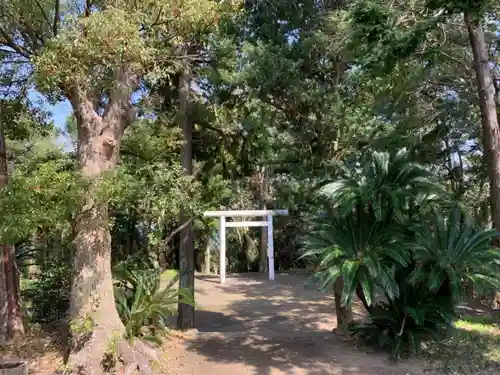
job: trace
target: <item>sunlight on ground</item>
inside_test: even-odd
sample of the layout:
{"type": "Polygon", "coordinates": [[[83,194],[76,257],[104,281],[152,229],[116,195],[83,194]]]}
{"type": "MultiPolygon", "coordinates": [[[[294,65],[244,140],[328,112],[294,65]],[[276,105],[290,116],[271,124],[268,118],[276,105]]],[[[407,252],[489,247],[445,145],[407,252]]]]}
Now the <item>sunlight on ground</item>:
{"type": "Polygon", "coordinates": [[[172,269],[167,269],[162,273],[161,278],[162,281],[167,283],[169,282],[177,276],[178,276],[179,272],[178,270],[172,269]]]}
{"type": "Polygon", "coordinates": [[[434,361],[439,362],[438,366],[442,370],[449,374],[495,374],[500,372],[500,324],[499,317],[495,318],[488,316],[483,316],[477,317],[466,317],[456,322],[455,327],[451,336],[444,344],[439,347],[433,345],[426,348],[426,354],[434,361]]]}

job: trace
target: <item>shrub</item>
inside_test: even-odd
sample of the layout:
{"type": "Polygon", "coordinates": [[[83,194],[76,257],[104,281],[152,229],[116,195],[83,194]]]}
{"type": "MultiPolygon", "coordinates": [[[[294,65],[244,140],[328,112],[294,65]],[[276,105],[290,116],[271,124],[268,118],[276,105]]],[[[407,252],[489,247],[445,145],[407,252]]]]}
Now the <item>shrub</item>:
{"type": "Polygon", "coordinates": [[[411,162],[407,153],[401,151],[395,154],[374,153],[368,158],[363,169],[346,178],[324,186],[322,190],[326,204],[325,209],[314,217],[306,245],[306,256],[320,258],[318,277],[323,281],[323,286],[330,288],[340,276],[343,281],[341,305],[349,305],[356,294],[370,315],[367,322],[351,325],[350,331],[388,350],[395,359],[404,354],[418,352],[422,341],[439,340],[445,336],[454,318],[454,309],[465,293],[465,284],[471,281],[477,291],[484,292],[500,289],[500,279],[495,267],[500,263],[500,250],[492,248],[492,241],[499,233],[478,227],[458,206],[445,215],[440,212],[451,204],[442,187],[433,183],[425,170],[411,162]]]}
{"type": "Polygon", "coordinates": [[[126,328],[126,335],[128,339],[139,338],[161,344],[161,335],[168,329],[167,319],[177,314],[177,304],[180,297],[186,303],[194,304],[191,291],[185,290],[179,290],[175,286],[179,278],[178,274],[165,285],[162,281],[162,272],[158,263],[150,260],[134,259],[117,264],[114,271],[115,297],[119,314],[126,328]]]}
{"type": "MultiPolygon", "coordinates": [[[[445,337],[455,318],[455,307],[465,294],[465,281],[472,281],[479,291],[487,292],[500,287],[500,281],[495,268],[500,262],[500,250],[492,248],[491,242],[499,233],[477,227],[467,215],[456,208],[447,216],[436,210],[430,219],[417,225],[408,225],[408,236],[396,237],[402,254],[409,251],[409,262],[405,264],[392,255],[393,250],[385,244],[378,253],[375,248],[367,248],[373,258],[369,263],[380,262],[392,269],[390,283],[387,282],[387,270],[379,274],[368,271],[377,289],[383,292],[374,299],[368,295],[374,289],[369,289],[364,286],[365,279],[359,275],[353,277],[350,264],[356,264],[356,269],[360,269],[367,256],[356,259],[359,253],[346,256],[345,252],[336,251],[334,255],[331,251],[322,258],[331,265],[324,273],[329,274],[334,270],[356,286],[343,289],[344,302],[349,302],[345,294],[351,294],[354,289],[367,308],[369,316],[367,322],[350,326],[350,331],[372,343],[389,350],[394,359],[406,354],[418,353],[422,342],[429,340],[440,341],[445,337]]],[[[358,235],[357,245],[364,236],[358,235]]],[[[342,244],[342,236],[335,243],[342,244]]],[[[337,220],[350,222],[348,218],[337,220]]],[[[354,231],[346,232],[347,236],[354,231]]]]}
{"type": "Polygon", "coordinates": [[[71,284],[71,269],[68,263],[54,262],[38,275],[37,279],[30,281],[22,291],[22,297],[26,302],[28,315],[33,322],[42,323],[47,323],[63,319],[67,317],[71,284]]]}
{"type": "Polygon", "coordinates": [[[360,336],[369,344],[378,346],[389,351],[392,357],[396,359],[408,354],[419,354],[422,343],[431,339],[438,342],[444,339],[455,318],[454,307],[451,296],[444,290],[437,294],[431,293],[425,284],[414,285],[409,282],[408,274],[415,268],[415,263],[409,267],[400,269],[395,274],[395,280],[399,288],[399,296],[382,301],[377,302],[369,308],[368,322],[351,325],[348,329],[352,334],[360,336]]]}

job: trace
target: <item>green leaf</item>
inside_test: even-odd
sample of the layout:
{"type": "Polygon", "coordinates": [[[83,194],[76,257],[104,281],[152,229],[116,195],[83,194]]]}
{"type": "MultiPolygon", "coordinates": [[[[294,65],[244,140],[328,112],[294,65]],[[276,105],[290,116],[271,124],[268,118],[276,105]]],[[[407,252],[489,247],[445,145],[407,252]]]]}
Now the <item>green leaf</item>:
{"type": "Polygon", "coordinates": [[[359,264],[354,261],[345,261],[342,267],[342,276],[344,281],[342,293],[342,298],[341,302],[342,306],[348,305],[351,301],[355,292],[357,283],[358,281],[356,277],[357,276],[357,272],[359,268],[359,264]]]}
{"type": "Polygon", "coordinates": [[[443,270],[437,267],[433,267],[431,271],[429,277],[428,286],[431,291],[434,291],[438,290],[441,286],[443,282],[445,274],[444,274],[443,270]]]}
{"type": "Polygon", "coordinates": [[[375,293],[375,287],[373,281],[370,276],[365,274],[360,278],[360,282],[365,298],[366,301],[369,306],[373,305],[372,304],[375,293]]]}

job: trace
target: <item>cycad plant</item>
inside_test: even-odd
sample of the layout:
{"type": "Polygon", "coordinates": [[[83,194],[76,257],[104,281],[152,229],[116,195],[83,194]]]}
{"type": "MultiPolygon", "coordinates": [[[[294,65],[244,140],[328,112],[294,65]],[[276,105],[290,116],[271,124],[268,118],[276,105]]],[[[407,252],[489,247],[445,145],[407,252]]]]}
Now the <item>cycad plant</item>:
{"type": "Polygon", "coordinates": [[[438,340],[445,336],[455,317],[455,307],[465,295],[465,286],[467,281],[471,281],[477,290],[486,292],[500,288],[500,280],[495,268],[500,263],[500,250],[492,247],[492,241],[500,234],[492,230],[482,228],[474,224],[471,218],[456,207],[446,215],[436,210],[428,220],[412,226],[413,236],[402,240],[410,251],[411,262],[405,267],[396,266],[395,280],[399,287],[399,295],[394,297],[387,294],[370,309],[368,322],[352,326],[352,332],[358,334],[368,340],[388,349],[395,358],[405,353],[418,353],[422,342],[429,339],[438,340]]]}
{"type": "Polygon", "coordinates": [[[368,310],[373,299],[373,291],[377,283],[382,284],[383,290],[391,296],[398,296],[398,285],[394,281],[393,274],[395,266],[405,267],[410,259],[406,241],[401,240],[407,235],[409,219],[415,217],[414,211],[440,201],[445,194],[443,188],[432,180],[432,176],[421,166],[412,162],[408,152],[404,149],[394,153],[376,152],[368,154],[363,159],[363,167],[359,170],[354,170],[346,177],[324,185],[319,192],[324,201],[324,209],[312,219],[310,233],[307,237],[305,257],[320,257],[320,270],[316,277],[322,279],[324,287],[330,287],[340,275],[343,279],[344,290],[349,294],[342,293],[342,303],[349,304],[355,291],[368,310]]]}
{"type": "Polygon", "coordinates": [[[494,230],[482,228],[476,225],[471,217],[456,207],[446,216],[436,209],[429,221],[413,226],[414,240],[411,244],[413,256],[419,265],[409,276],[413,284],[427,283],[427,288],[432,292],[437,292],[444,284],[450,287],[449,293],[454,299],[458,300],[465,297],[465,288],[466,282],[471,282],[479,294],[483,292],[500,289],[499,277],[497,270],[500,260],[500,249],[493,247],[492,243],[500,234],[494,230]]]}
{"type": "Polygon", "coordinates": [[[348,306],[356,294],[369,313],[368,321],[352,327],[353,332],[388,349],[395,358],[406,352],[417,352],[422,340],[442,337],[451,323],[455,305],[463,294],[464,281],[468,280],[485,288],[499,286],[493,267],[500,259],[500,253],[490,245],[497,233],[477,227],[458,207],[452,210],[450,215],[441,215],[440,210],[448,211],[448,195],[441,186],[433,182],[431,176],[421,167],[411,162],[406,152],[401,151],[391,155],[384,153],[374,153],[369,156],[364,168],[351,176],[324,187],[322,193],[327,199],[325,209],[312,220],[310,233],[307,239],[305,256],[319,258],[319,270],[316,277],[322,280],[324,287],[331,287],[341,278],[343,282],[341,303],[348,306]]]}
{"type": "Polygon", "coordinates": [[[436,183],[429,172],[424,168],[411,160],[410,154],[404,148],[394,153],[380,152],[372,152],[362,159],[363,166],[359,170],[354,168],[343,178],[325,184],[321,190],[322,196],[326,198],[327,202],[338,209],[338,215],[343,216],[351,212],[366,210],[376,216],[377,220],[391,221],[395,218],[402,219],[407,215],[411,215],[415,210],[421,210],[438,202],[443,203],[446,193],[442,186],[436,183]]]}
{"type": "Polygon", "coordinates": [[[179,276],[175,277],[167,283],[163,283],[161,268],[158,263],[150,260],[140,260],[134,259],[117,264],[114,270],[115,298],[119,314],[126,328],[126,335],[128,339],[140,338],[161,345],[161,337],[168,327],[167,322],[168,318],[177,314],[177,304],[180,297],[185,303],[194,304],[191,293],[187,290],[179,290],[176,286],[179,276]]]}
{"type": "Polygon", "coordinates": [[[393,358],[399,358],[402,354],[419,353],[422,343],[430,339],[438,341],[444,338],[454,319],[453,303],[447,294],[430,293],[426,284],[412,284],[408,277],[408,273],[417,266],[413,261],[408,267],[399,268],[395,271],[394,280],[399,288],[399,294],[391,298],[383,296],[370,308],[367,321],[351,325],[349,328],[352,333],[358,335],[369,343],[388,350],[393,358]]]}
{"type": "Polygon", "coordinates": [[[341,302],[344,305],[350,305],[356,293],[368,311],[375,298],[375,287],[379,284],[384,285],[384,291],[391,296],[398,296],[399,288],[393,277],[394,268],[397,263],[401,267],[405,267],[410,260],[408,251],[400,246],[402,241],[397,241],[402,235],[401,227],[393,223],[387,223],[376,219],[375,216],[364,211],[351,212],[344,216],[339,216],[332,213],[327,213],[316,218],[311,222],[312,230],[306,239],[306,250],[305,257],[316,257],[320,259],[317,273],[315,277],[321,281],[321,286],[326,289],[332,286],[339,276],[343,277],[343,286],[341,302]]]}

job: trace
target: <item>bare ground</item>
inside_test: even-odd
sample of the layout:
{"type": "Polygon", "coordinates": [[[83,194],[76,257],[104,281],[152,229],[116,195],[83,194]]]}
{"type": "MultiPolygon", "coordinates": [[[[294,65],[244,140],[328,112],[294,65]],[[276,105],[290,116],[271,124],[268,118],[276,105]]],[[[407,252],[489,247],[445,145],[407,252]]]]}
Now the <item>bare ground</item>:
{"type": "MultiPolygon", "coordinates": [[[[296,273],[278,274],[274,282],[267,281],[267,275],[251,274],[230,276],[224,285],[219,284],[217,276],[197,276],[196,285],[197,310],[196,317],[197,331],[187,334],[175,334],[165,343],[162,374],[234,375],[324,374],[345,375],[409,375],[438,374],[421,361],[414,360],[398,364],[391,363],[386,354],[358,346],[350,339],[331,332],[336,326],[333,296],[320,292],[314,287],[306,287],[307,276],[296,273]]],[[[0,360],[19,358],[30,361],[30,374],[44,375],[53,372],[61,363],[61,348],[57,340],[60,335],[45,336],[38,332],[34,333],[14,348],[0,348],[0,360]]],[[[355,317],[362,317],[360,304],[354,304],[355,317]]]]}
{"type": "MultiPolygon", "coordinates": [[[[352,341],[331,332],[336,326],[333,296],[320,292],[313,286],[307,287],[305,275],[294,273],[278,274],[274,282],[267,281],[267,275],[250,274],[227,277],[225,285],[220,285],[216,276],[199,276],[196,281],[197,301],[196,325],[199,332],[193,338],[172,340],[167,351],[167,369],[170,374],[235,375],[244,374],[266,375],[293,374],[378,375],[419,375],[425,373],[422,363],[406,363],[397,365],[389,362],[385,353],[356,349],[352,341]]],[[[354,304],[354,317],[362,318],[360,305],[354,304]]]]}
{"type": "MultiPolygon", "coordinates": [[[[258,273],[234,275],[227,278],[224,284],[220,284],[217,276],[198,276],[196,280],[196,298],[197,304],[196,325],[199,332],[249,332],[261,331],[280,332],[284,334],[291,334],[295,332],[331,332],[336,326],[336,322],[333,296],[319,291],[315,285],[307,286],[307,276],[295,272],[278,274],[275,281],[268,281],[267,275],[258,273]]],[[[354,305],[355,317],[360,317],[361,305],[354,305]]]]}

